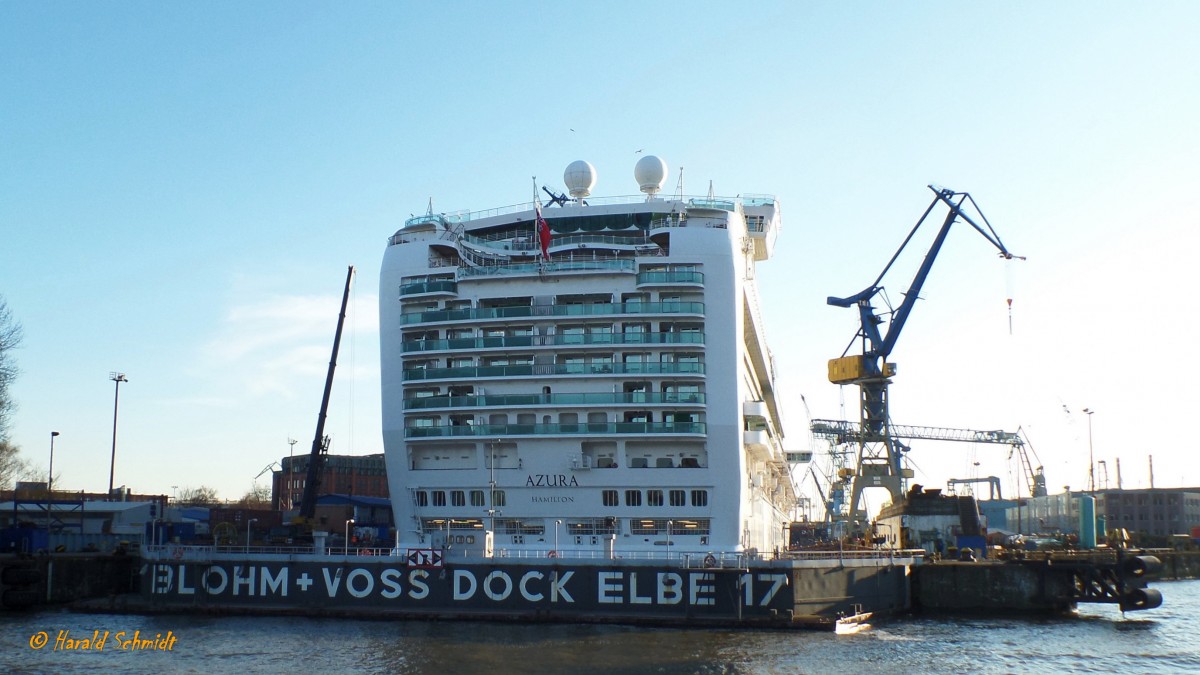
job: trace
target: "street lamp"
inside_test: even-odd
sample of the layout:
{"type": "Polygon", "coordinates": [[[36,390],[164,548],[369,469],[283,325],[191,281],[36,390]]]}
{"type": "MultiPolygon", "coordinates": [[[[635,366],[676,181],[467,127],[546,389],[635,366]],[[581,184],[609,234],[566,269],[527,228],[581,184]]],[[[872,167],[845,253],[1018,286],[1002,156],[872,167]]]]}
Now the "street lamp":
{"type": "Polygon", "coordinates": [[[348,547],[350,542],[349,533],[350,526],[354,524],[355,520],[352,518],[347,520],[346,519],[345,527],[344,554],[348,556],[348,547]]]}
{"type": "Polygon", "coordinates": [[[670,555],[670,540],[671,532],[673,525],[673,521],[668,519],[667,523],[666,534],[666,556],[669,561],[670,555]]]}
{"type": "Polygon", "coordinates": [[[555,520],[555,528],[554,547],[553,558],[558,556],[557,550],[559,547],[559,529],[562,523],[562,520],[555,520]]]}
{"type": "Polygon", "coordinates": [[[259,519],[256,518],[252,518],[247,521],[246,545],[247,551],[250,546],[251,540],[251,525],[259,519]]]}
{"type": "Polygon", "coordinates": [[[55,430],[50,433],[50,454],[49,465],[48,486],[47,491],[48,495],[52,493],[53,469],[54,441],[55,438],[61,434],[55,430]]]}
{"type": "Polygon", "coordinates": [[[115,382],[113,431],[112,440],[112,451],[110,467],[110,478],[108,488],[108,494],[111,499],[114,484],[116,444],[117,434],[117,418],[119,398],[119,385],[123,382],[128,382],[127,376],[123,373],[113,371],[109,373],[110,380],[115,382]]]}
{"type": "Polygon", "coordinates": [[[1089,408],[1084,408],[1083,411],[1088,417],[1088,430],[1089,452],[1089,493],[1094,494],[1095,489],[1094,474],[1094,458],[1092,436],[1092,416],[1095,411],[1089,408]]]}

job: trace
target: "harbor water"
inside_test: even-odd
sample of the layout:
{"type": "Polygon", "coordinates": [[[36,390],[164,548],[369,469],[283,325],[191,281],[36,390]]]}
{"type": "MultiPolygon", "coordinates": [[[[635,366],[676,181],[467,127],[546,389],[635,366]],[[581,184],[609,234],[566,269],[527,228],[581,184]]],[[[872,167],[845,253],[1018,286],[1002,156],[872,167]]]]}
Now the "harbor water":
{"type": "Polygon", "coordinates": [[[1055,618],[907,617],[882,622],[852,636],[803,631],[675,629],[599,625],[400,621],[164,615],[157,616],[68,613],[60,611],[0,614],[0,671],[18,673],[273,673],[296,672],[419,673],[832,673],[970,672],[975,673],[1200,673],[1200,580],[1155,583],[1166,599],[1160,609],[1124,614],[1112,605],[1081,605],[1076,616],[1055,618]]]}

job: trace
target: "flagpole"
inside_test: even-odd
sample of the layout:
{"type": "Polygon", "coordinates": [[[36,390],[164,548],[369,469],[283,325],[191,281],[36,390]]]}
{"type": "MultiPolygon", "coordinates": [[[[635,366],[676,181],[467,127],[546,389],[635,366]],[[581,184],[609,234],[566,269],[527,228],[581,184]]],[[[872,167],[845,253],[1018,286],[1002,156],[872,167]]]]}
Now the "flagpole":
{"type": "Polygon", "coordinates": [[[540,233],[539,230],[539,219],[541,215],[538,206],[538,197],[536,179],[536,175],[531,178],[532,182],[532,198],[535,215],[532,225],[532,241],[536,244],[539,240],[540,233]]]}

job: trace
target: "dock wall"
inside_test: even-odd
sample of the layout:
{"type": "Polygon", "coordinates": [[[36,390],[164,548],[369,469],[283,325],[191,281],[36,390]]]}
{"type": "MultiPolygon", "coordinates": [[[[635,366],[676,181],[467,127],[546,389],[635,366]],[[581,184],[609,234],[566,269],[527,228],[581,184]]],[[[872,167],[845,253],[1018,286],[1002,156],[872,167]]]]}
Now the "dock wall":
{"type": "Polygon", "coordinates": [[[939,562],[915,567],[912,575],[914,609],[922,611],[977,612],[987,611],[1041,613],[1067,611],[1073,604],[1072,576],[1053,574],[1042,568],[1019,565],[995,564],[972,562],[939,562]]]}
{"type": "Polygon", "coordinates": [[[138,557],[129,555],[87,554],[70,555],[55,554],[47,556],[18,558],[14,556],[0,558],[0,609],[21,609],[36,605],[66,604],[80,600],[108,597],[136,592],[138,588],[138,557]]]}

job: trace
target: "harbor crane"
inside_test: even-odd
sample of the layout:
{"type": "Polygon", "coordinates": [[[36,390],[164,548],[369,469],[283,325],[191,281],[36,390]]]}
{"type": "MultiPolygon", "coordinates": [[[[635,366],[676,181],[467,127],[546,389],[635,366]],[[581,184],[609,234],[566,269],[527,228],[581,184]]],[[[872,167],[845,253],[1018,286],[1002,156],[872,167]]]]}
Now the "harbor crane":
{"type": "Polygon", "coordinates": [[[853,339],[841,357],[829,360],[828,373],[831,382],[837,384],[858,384],[860,391],[860,423],[858,435],[858,459],[851,490],[850,519],[865,521],[865,512],[859,509],[863,490],[869,487],[888,488],[894,503],[903,499],[906,478],[912,478],[912,470],[901,467],[902,453],[908,449],[900,443],[891,425],[888,409],[888,387],[897,369],[888,360],[921,292],[923,286],[952,225],[960,220],[970,225],[999,250],[1001,258],[1008,259],[1016,257],[1007,250],[969,194],[930,185],[934,198],[921,217],[873,283],[859,293],[846,297],[827,297],[827,304],[839,307],[858,307],[860,328],[855,337],[861,344],[861,353],[847,355],[853,345],[853,339]],[[890,313],[890,319],[877,312],[872,302],[883,289],[882,280],[929,215],[940,204],[946,205],[948,212],[908,289],[901,304],[890,313]],[[978,219],[965,211],[968,205],[978,219]]]}

